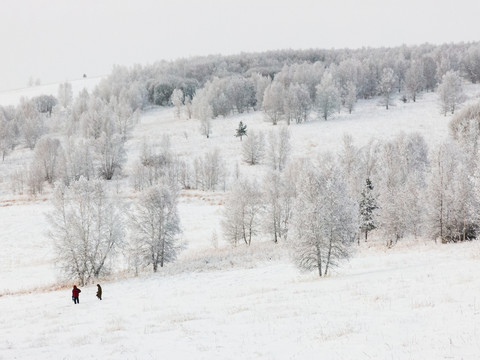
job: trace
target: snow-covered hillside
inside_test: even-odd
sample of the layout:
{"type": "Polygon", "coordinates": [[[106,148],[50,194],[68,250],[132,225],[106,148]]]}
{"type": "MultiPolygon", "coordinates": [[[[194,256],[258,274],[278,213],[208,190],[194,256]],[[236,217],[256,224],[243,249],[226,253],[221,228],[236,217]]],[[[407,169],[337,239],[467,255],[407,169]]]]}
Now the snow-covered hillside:
{"type": "MultiPolygon", "coordinates": [[[[5,225],[0,228],[0,244],[4,250],[0,255],[0,292],[13,291],[54,284],[55,278],[51,240],[47,237],[47,224],[45,213],[49,210],[48,193],[38,198],[11,195],[8,177],[12,170],[28,165],[32,155],[28,149],[18,149],[11,153],[0,166],[0,218],[5,219],[5,225]],[[30,276],[31,273],[42,274],[38,278],[30,276]],[[24,256],[17,255],[20,248],[24,256]]],[[[416,103],[404,103],[397,101],[396,105],[387,110],[378,105],[378,100],[359,100],[355,112],[351,114],[342,113],[328,121],[319,120],[300,125],[294,124],[290,126],[292,149],[292,158],[311,157],[323,151],[338,151],[342,145],[343,134],[349,133],[357,146],[365,145],[371,138],[384,139],[393,138],[401,132],[419,132],[431,146],[448,138],[448,124],[450,116],[445,117],[438,111],[437,94],[427,93],[416,103]]],[[[209,139],[200,134],[198,122],[194,120],[177,119],[172,108],[159,108],[145,112],[126,145],[128,160],[125,171],[129,172],[133,163],[138,157],[144,139],[159,145],[164,135],[169,136],[173,152],[181,156],[193,157],[218,148],[231,171],[237,162],[242,173],[261,179],[264,167],[247,165],[241,161],[241,142],[234,135],[240,120],[251,130],[267,132],[273,128],[261,112],[248,113],[230,117],[212,120],[212,134],[209,139]]],[[[187,191],[182,194],[179,206],[184,241],[188,244],[183,254],[211,247],[212,234],[216,232],[219,236],[220,245],[224,246],[220,227],[223,192],[209,193],[198,191],[187,191]]],[[[467,92],[471,101],[479,97],[480,89],[479,85],[469,85],[467,92]]]]}
{"type": "MultiPolygon", "coordinates": [[[[314,274],[302,274],[285,259],[258,262],[257,267],[244,269],[242,264],[249,255],[236,253],[230,267],[222,270],[160,275],[103,283],[103,301],[95,299],[96,285],[82,288],[79,305],[72,305],[70,288],[53,291],[1,297],[0,359],[161,359],[306,359],[310,358],[343,359],[477,359],[480,352],[480,281],[478,277],[480,254],[479,242],[441,245],[419,241],[403,243],[392,249],[362,244],[352,260],[329,278],[320,279],[314,274]]],[[[261,246],[253,245],[255,252],[279,252],[272,243],[261,246]]]]}
{"type": "MultiPolygon", "coordinates": [[[[324,280],[315,275],[302,273],[292,265],[285,244],[274,245],[268,241],[253,244],[251,249],[240,248],[232,249],[223,239],[220,225],[224,192],[183,191],[179,203],[182,237],[186,245],[177,262],[169,265],[158,274],[129,279],[121,275],[103,284],[104,300],[96,300],[94,284],[83,288],[79,305],[74,306],[70,299],[70,283],[59,289],[51,240],[47,237],[48,225],[45,214],[50,210],[49,191],[37,198],[10,195],[8,176],[12,168],[27,165],[32,153],[27,149],[16,149],[0,165],[0,359],[97,358],[144,359],[300,359],[321,357],[328,359],[477,359],[480,352],[480,281],[475,275],[480,269],[480,246],[478,242],[443,245],[420,239],[408,239],[387,250],[382,239],[360,245],[352,259],[324,280]],[[219,249],[215,249],[211,239],[214,233],[218,234],[219,249]]],[[[431,146],[447,139],[450,116],[445,117],[439,112],[436,93],[425,93],[416,103],[399,101],[387,111],[378,104],[378,100],[359,100],[353,114],[340,113],[326,121],[318,120],[290,127],[293,158],[311,157],[323,151],[339,151],[345,133],[351,134],[357,146],[365,145],[371,138],[390,139],[402,132],[419,132],[431,146]]],[[[126,144],[128,159],[125,171],[129,171],[138,157],[144,138],[160,144],[164,135],[169,135],[173,152],[180,156],[193,157],[218,147],[230,170],[238,163],[241,172],[260,179],[264,167],[247,165],[241,161],[241,142],[234,134],[240,120],[251,130],[271,131],[272,126],[259,111],[212,120],[212,134],[209,139],[200,134],[198,121],[175,118],[173,109],[155,108],[144,113],[126,144]]],[[[98,79],[83,79],[72,83],[75,94],[85,86],[90,90],[98,79]]],[[[18,92],[0,93],[0,104],[14,104],[20,97],[18,92]]],[[[470,101],[480,98],[480,85],[470,85],[465,88],[470,101]]],[[[119,188],[120,195],[131,196],[131,189],[119,188]]],[[[23,92],[21,96],[35,96],[41,94],[34,88],[30,94],[23,92]]],[[[52,85],[46,93],[55,94],[58,87],[52,85]]]]}
{"type": "MultiPolygon", "coordinates": [[[[17,105],[22,97],[27,98],[32,98],[41,95],[52,95],[56,97],[58,93],[58,88],[59,84],[55,83],[51,84],[47,84],[29,87],[12,90],[0,91],[0,105],[4,106],[13,105],[17,105]]],[[[100,81],[102,77],[93,77],[91,78],[82,78],[69,81],[72,86],[72,90],[74,98],[81,90],[86,89],[91,92],[100,81]]]]}

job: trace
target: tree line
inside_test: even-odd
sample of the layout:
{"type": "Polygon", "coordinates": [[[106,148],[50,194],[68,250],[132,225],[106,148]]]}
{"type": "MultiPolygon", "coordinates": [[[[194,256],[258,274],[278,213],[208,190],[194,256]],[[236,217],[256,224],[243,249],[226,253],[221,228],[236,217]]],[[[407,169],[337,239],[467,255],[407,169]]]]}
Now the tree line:
{"type": "Polygon", "coordinates": [[[188,119],[194,114],[197,119],[216,117],[253,110],[262,110],[274,124],[281,118],[289,123],[306,121],[312,108],[325,120],[334,112],[342,108],[349,112],[353,111],[356,99],[367,99],[379,96],[386,109],[390,106],[393,94],[398,93],[402,100],[416,102],[422,91],[434,91],[442,82],[452,82],[443,78],[449,73],[473,83],[480,82],[480,43],[460,43],[456,44],[405,46],[390,48],[376,48],[324,50],[320,49],[302,50],[284,50],[227,56],[213,56],[184,59],[169,62],[163,61],[144,66],[139,65],[129,68],[116,66],[110,75],[99,84],[97,92],[101,98],[108,101],[112,97],[126,96],[134,109],[157,105],[167,105],[184,106],[188,119]]]}
{"type": "MultiPolygon", "coordinates": [[[[478,159],[478,145],[480,137],[480,102],[460,110],[450,123],[452,138],[437,146],[429,147],[421,135],[401,133],[390,141],[372,140],[364,147],[356,147],[350,135],[344,135],[342,149],[338,153],[324,152],[313,158],[292,158],[288,127],[280,127],[269,133],[266,155],[251,166],[263,165],[263,176],[252,179],[237,171],[230,172],[221,220],[223,238],[233,246],[248,246],[257,241],[270,240],[288,247],[296,264],[301,268],[317,271],[320,276],[324,276],[350,254],[355,243],[368,240],[371,233],[384,240],[387,247],[391,247],[406,237],[425,237],[442,243],[475,240],[480,228],[480,175],[478,159]]],[[[138,270],[148,265],[156,271],[166,263],[175,259],[182,246],[179,237],[181,229],[177,206],[183,184],[178,159],[170,153],[170,160],[157,162],[157,179],[143,187],[138,199],[127,202],[112,192],[108,197],[105,188],[106,180],[87,181],[84,177],[68,185],[56,184],[54,200],[55,209],[51,214],[52,237],[57,245],[60,264],[79,264],[74,274],[84,281],[108,271],[107,260],[120,250],[130,259],[132,267],[138,270]]],[[[203,157],[204,164],[226,175],[226,162],[218,161],[218,153],[203,157]]],[[[171,151],[165,139],[163,158],[171,151]]]]}
{"type": "Polygon", "coordinates": [[[478,229],[477,165],[476,160],[479,129],[478,105],[457,111],[463,98],[462,85],[464,80],[479,82],[480,44],[473,44],[426,45],[385,49],[282,51],[226,57],[217,56],[156,63],[148,66],[118,67],[90,94],[85,90],[74,97],[69,82],[59,85],[57,97],[47,96],[21,100],[19,106],[0,107],[0,149],[3,161],[13,149],[23,146],[32,151],[32,161],[23,168],[13,170],[9,175],[12,192],[40,194],[49,183],[54,189],[51,237],[56,241],[60,265],[74,260],[75,268],[65,272],[84,281],[103,274],[117,249],[129,249],[128,255],[135,267],[152,265],[155,271],[165,263],[174,259],[180,247],[176,240],[180,230],[176,206],[181,189],[219,190],[228,191],[222,223],[225,238],[234,245],[247,244],[269,234],[274,242],[290,241],[298,263],[305,268],[316,268],[322,276],[342,257],[347,256],[350,245],[372,231],[383,233],[390,247],[407,235],[430,236],[443,242],[468,240],[476,237],[478,229]],[[168,137],[164,138],[159,150],[146,143],[129,176],[131,186],[142,194],[132,217],[126,221],[118,197],[108,192],[108,181],[120,176],[126,159],[124,145],[142,110],[152,105],[173,105],[178,117],[184,115],[200,120],[202,134],[208,137],[211,131],[210,118],[261,109],[273,125],[283,121],[286,125],[308,121],[313,110],[325,121],[341,107],[352,113],[357,99],[379,96],[386,109],[391,105],[393,93],[404,94],[405,101],[417,101],[420,93],[437,89],[444,114],[457,112],[451,123],[452,141],[430,150],[420,135],[402,134],[392,141],[373,140],[365,147],[357,148],[347,134],[340,154],[322,154],[316,159],[289,160],[291,148],[288,127],[277,127],[267,134],[251,131],[241,144],[242,160],[251,165],[263,164],[270,168],[263,186],[243,177],[237,165],[227,164],[218,149],[189,160],[181,158],[171,150],[168,137]],[[127,227],[118,226],[118,218],[127,222],[127,227]]]}

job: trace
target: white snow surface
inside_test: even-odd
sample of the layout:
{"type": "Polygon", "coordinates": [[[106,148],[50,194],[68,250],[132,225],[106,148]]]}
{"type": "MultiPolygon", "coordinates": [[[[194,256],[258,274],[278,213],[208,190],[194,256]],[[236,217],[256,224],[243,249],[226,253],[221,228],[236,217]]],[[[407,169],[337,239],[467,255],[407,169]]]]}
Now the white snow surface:
{"type": "MultiPolygon", "coordinates": [[[[259,239],[250,247],[231,248],[223,239],[220,225],[224,192],[182,191],[179,208],[185,248],[177,261],[154,274],[145,272],[136,277],[127,272],[102,281],[104,300],[95,299],[96,284],[83,287],[78,306],[71,301],[71,284],[59,282],[55,268],[53,246],[48,236],[49,191],[40,197],[13,196],[7,184],[11,169],[27,165],[31,158],[30,150],[16,149],[0,165],[0,359],[308,359],[478,359],[480,355],[480,268],[480,241],[459,244],[438,244],[426,239],[405,239],[389,250],[381,237],[373,235],[372,240],[359,246],[350,260],[343,263],[325,279],[314,273],[303,273],[293,266],[285,244],[272,244],[269,239],[259,239]],[[213,231],[218,234],[218,249],[211,242],[213,231]]],[[[353,114],[339,113],[327,121],[317,120],[301,125],[291,124],[292,157],[310,157],[327,150],[338,151],[345,133],[351,134],[357,146],[364,146],[371,138],[390,139],[402,132],[419,132],[431,146],[447,139],[450,116],[445,117],[439,113],[436,94],[426,93],[415,103],[398,103],[387,111],[378,105],[378,100],[360,100],[353,114]]],[[[257,112],[212,120],[213,133],[209,140],[199,134],[198,121],[175,119],[173,109],[151,109],[144,114],[127,142],[128,160],[125,171],[129,170],[139,153],[144,137],[159,145],[164,134],[170,137],[173,151],[182,156],[197,156],[218,147],[230,170],[238,162],[241,172],[262,181],[263,166],[249,166],[241,162],[241,142],[233,135],[241,119],[250,130],[270,131],[273,127],[257,112]]],[[[469,85],[467,91],[470,101],[478,101],[480,89],[479,85],[469,85]]],[[[128,199],[136,195],[123,180],[119,194],[128,199]]]]}
{"type": "MultiPolygon", "coordinates": [[[[16,106],[22,97],[27,98],[32,98],[41,95],[52,95],[57,97],[59,84],[57,83],[40,85],[16,89],[14,90],[8,90],[0,91],[0,105],[5,106],[12,105],[16,106]]],[[[90,78],[86,78],[76,79],[68,81],[72,86],[72,91],[74,97],[84,89],[87,89],[90,93],[101,80],[101,77],[94,77],[90,78]]]]}
{"type": "MultiPolygon", "coordinates": [[[[268,359],[477,359],[480,352],[480,281],[477,275],[480,261],[480,247],[478,242],[446,245],[411,241],[388,250],[381,246],[362,246],[352,260],[330,277],[321,280],[314,274],[302,274],[286,260],[258,263],[256,267],[244,269],[240,261],[229,269],[164,275],[160,274],[103,284],[103,301],[95,299],[96,285],[82,288],[79,305],[72,305],[70,289],[0,297],[0,359],[268,359]]],[[[255,250],[275,252],[274,244],[255,250]]]]}

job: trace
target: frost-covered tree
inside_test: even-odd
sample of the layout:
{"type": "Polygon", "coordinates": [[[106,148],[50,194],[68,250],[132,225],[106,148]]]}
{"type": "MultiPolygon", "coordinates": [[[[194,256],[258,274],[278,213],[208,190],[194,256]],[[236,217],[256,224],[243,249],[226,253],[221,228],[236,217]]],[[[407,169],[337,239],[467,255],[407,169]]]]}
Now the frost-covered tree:
{"type": "Polygon", "coordinates": [[[278,121],[280,120],[284,113],[284,88],[282,84],[278,81],[274,80],[265,90],[263,98],[263,110],[265,113],[267,118],[271,121],[273,125],[277,125],[278,121]]]}
{"type": "Polygon", "coordinates": [[[354,87],[355,89],[355,101],[356,99],[356,89],[358,81],[360,74],[361,64],[358,59],[350,58],[340,62],[337,68],[336,73],[336,80],[339,86],[340,93],[342,105],[344,105],[348,110],[348,107],[346,103],[347,97],[351,97],[352,93],[351,89],[354,87]]]}
{"type": "Polygon", "coordinates": [[[64,108],[68,108],[72,103],[73,96],[72,85],[67,81],[58,85],[57,97],[59,105],[63,107],[64,108]]]}
{"type": "Polygon", "coordinates": [[[380,81],[381,73],[377,59],[376,59],[371,55],[366,58],[362,60],[362,65],[359,78],[357,84],[360,96],[366,99],[373,97],[379,93],[378,86],[380,81]]]}
{"type": "Polygon", "coordinates": [[[378,90],[380,94],[382,99],[382,103],[388,111],[390,105],[392,104],[392,98],[395,82],[396,84],[397,79],[393,69],[391,68],[384,68],[378,86],[378,90]]]}
{"type": "Polygon", "coordinates": [[[403,192],[399,195],[404,198],[405,210],[405,224],[406,232],[412,235],[416,238],[424,232],[425,214],[425,199],[426,185],[424,175],[418,172],[409,175],[403,187],[403,192]]]}
{"type": "Polygon", "coordinates": [[[442,242],[459,241],[474,238],[478,227],[476,220],[479,209],[475,194],[472,170],[466,164],[464,155],[454,143],[446,143],[441,145],[433,153],[431,161],[432,165],[432,170],[428,179],[427,206],[426,220],[428,233],[431,238],[442,242]]]}
{"type": "Polygon", "coordinates": [[[322,166],[319,170],[312,165],[309,172],[304,175],[301,183],[294,214],[294,231],[291,237],[294,256],[296,262],[299,267],[306,270],[317,270],[320,276],[326,276],[330,267],[338,264],[340,260],[349,257],[351,246],[354,241],[358,231],[358,207],[354,200],[349,197],[343,176],[330,157],[325,157],[322,161],[322,166]]]}
{"type": "Polygon", "coordinates": [[[281,240],[286,240],[293,211],[294,196],[295,196],[292,186],[285,176],[278,171],[273,170],[266,175],[263,187],[263,193],[265,205],[265,210],[263,213],[263,226],[266,232],[272,235],[273,241],[276,243],[281,240]]]}
{"type": "Polygon", "coordinates": [[[463,89],[463,82],[458,72],[453,71],[449,71],[444,75],[443,75],[441,83],[438,87],[437,91],[439,96],[441,110],[445,117],[449,111],[452,115],[457,108],[465,99],[465,95],[463,89]]]}
{"type": "Polygon", "coordinates": [[[396,81],[395,88],[399,93],[402,90],[406,81],[406,75],[408,68],[409,63],[405,60],[405,58],[403,54],[399,55],[397,55],[397,58],[392,61],[394,63],[390,66],[394,69],[394,73],[396,74],[396,81]]]}
{"type": "Polygon", "coordinates": [[[43,193],[44,187],[44,182],[45,182],[43,170],[40,163],[33,161],[28,168],[26,178],[26,184],[28,189],[28,193],[33,196],[43,193]]]}
{"type": "Polygon", "coordinates": [[[409,98],[414,102],[416,102],[417,96],[420,91],[424,88],[425,84],[424,69],[423,64],[419,61],[413,61],[409,69],[407,70],[405,78],[405,87],[408,93],[409,98]]]}
{"type": "Polygon", "coordinates": [[[267,76],[262,76],[261,74],[255,73],[253,74],[252,75],[252,80],[254,84],[255,88],[255,97],[256,101],[255,110],[261,110],[263,107],[263,101],[264,95],[266,88],[270,85],[271,81],[271,79],[267,76]]]}
{"type": "Polygon", "coordinates": [[[196,95],[192,101],[193,115],[196,118],[200,121],[200,130],[201,134],[209,138],[211,131],[211,119],[213,115],[213,111],[211,106],[208,101],[208,95],[206,91],[200,90],[196,95]]]}
{"type": "Polygon", "coordinates": [[[117,134],[110,135],[104,134],[95,142],[96,153],[98,160],[98,172],[101,177],[107,180],[111,180],[115,174],[121,171],[122,167],[126,160],[124,145],[121,135],[117,134]]]}
{"type": "Polygon", "coordinates": [[[306,122],[312,105],[312,100],[311,102],[309,91],[306,85],[302,84],[291,84],[285,92],[284,103],[284,111],[288,126],[290,123],[292,119],[297,123],[306,122]]]}
{"type": "Polygon", "coordinates": [[[471,168],[475,168],[477,165],[477,161],[480,144],[480,101],[467,106],[455,114],[449,124],[450,131],[452,136],[466,153],[468,163],[471,168]]]}
{"type": "Polygon", "coordinates": [[[93,179],[95,175],[94,154],[95,156],[94,144],[93,140],[89,140],[87,139],[70,137],[66,143],[65,149],[66,167],[66,179],[67,183],[71,181],[77,181],[82,177],[88,180],[93,179]]]}
{"type": "Polygon", "coordinates": [[[181,114],[181,110],[183,105],[184,99],[184,95],[182,90],[180,89],[176,89],[172,92],[171,101],[175,108],[175,113],[177,118],[180,118],[181,114]]]}
{"type": "Polygon", "coordinates": [[[472,44],[464,55],[462,61],[463,65],[463,69],[467,77],[472,83],[476,83],[480,82],[480,44],[476,43],[477,44],[472,44]]]}
{"type": "Polygon", "coordinates": [[[231,108],[236,110],[238,113],[242,113],[255,106],[256,101],[255,92],[255,86],[253,81],[249,78],[245,78],[239,75],[237,75],[228,78],[224,86],[226,98],[227,98],[231,108]]]}
{"type": "Polygon", "coordinates": [[[154,147],[151,143],[144,140],[142,147],[140,158],[138,160],[133,166],[133,170],[130,177],[132,184],[137,191],[140,191],[149,187],[160,184],[166,179],[171,183],[175,183],[179,178],[179,162],[171,150],[171,144],[170,137],[166,136],[163,136],[158,149],[154,147]]]}
{"type": "Polygon", "coordinates": [[[245,142],[242,143],[242,152],[243,160],[247,163],[251,165],[255,165],[261,162],[264,156],[265,152],[265,137],[263,133],[259,132],[251,131],[245,142]]]}
{"type": "Polygon", "coordinates": [[[348,110],[349,114],[351,114],[355,106],[357,99],[357,90],[356,85],[352,82],[348,82],[347,85],[346,93],[344,99],[344,105],[347,110],[348,110]]]}
{"type": "Polygon", "coordinates": [[[195,188],[198,188],[204,191],[213,191],[224,182],[226,174],[225,163],[221,156],[219,149],[215,149],[194,160],[194,176],[195,188]]]}
{"type": "Polygon", "coordinates": [[[425,89],[428,91],[433,91],[435,88],[437,84],[436,74],[437,72],[437,64],[434,59],[430,56],[425,56],[422,61],[423,67],[423,71],[425,83],[425,89]]]}
{"type": "Polygon", "coordinates": [[[206,136],[206,138],[209,138],[211,134],[212,130],[212,125],[211,118],[207,116],[205,117],[203,117],[200,121],[200,131],[202,135],[206,136]]]}
{"type": "Polygon", "coordinates": [[[342,140],[342,147],[339,154],[339,165],[342,171],[345,176],[345,180],[347,184],[347,188],[350,194],[354,198],[358,198],[362,189],[363,189],[364,184],[362,180],[362,176],[360,173],[361,167],[360,169],[361,163],[359,157],[359,149],[354,145],[352,136],[349,134],[344,134],[342,140]]]}
{"type": "Polygon", "coordinates": [[[359,149],[358,157],[359,161],[359,179],[374,178],[379,171],[378,164],[378,157],[380,146],[378,140],[370,139],[368,143],[364,146],[359,149]]]}
{"type": "Polygon", "coordinates": [[[44,136],[36,143],[33,162],[39,167],[42,180],[52,184],[56,181],[62,179],[65,175],[65,157],[64,152],[59,140],[48,136],[44,136]]]}
{"type": "Polygon", "coordinates": [[[261,189],[258,183],[241,179],[233,185],[225,201],[222,225],[223,232],[226,240],[235,246],[242,242],[250,246],[253,238],[260,230],[260,225],[261,213],[263,209],[263,203],[261,189]]]}
{"type": "Polygon", "coordinates": [[[131,233],[134,251],[143,265],[151,265],[156,273],[159,267],[163,267],[165,263],[172,262],[176,259],[178,252],[181,248],[178,237],[181,232],[180,223],[177,207],[178,201],[178,191],[171,185],[163,184],[148,188],[141,195],[136,202],[131,218],[131,233]]]}
{"type": "Polygon", "coordinates": [[[50,95],[41,95],[33,98],[32,100],[36,107],[39,112],[44,114],[48,114],[48,117],[52,115],[53,108],[57,105],[58,101],[57,100],[54,96],[50,95]]]}
{"type": "Polygon", "coordinates": [[[6,117],[0,108],[0,152],[2,157],[2,161],[4,161],[7,154],[12,150],[14,142],[14,134],[13,121],[9,121],[6,117]]]}
{"type": "Polygon", "coordinates": [[[125,236],[122,206],[117,200],[110,196],[103,181],[98,180],[90,181],[83,178],[71,183],[68,187],[60,183],[56,184],[52,199],[53,210],[49,214],[50,227],[49,234],[54,243],[56,258],[56,263],[63,276],[67,279],[79,281],[80,285],[84,285],[91,280],[109,272],[109,264],[118,248],[122,245],[125,236]]]}
{"type": "Polygon", "coordinates": [[[340,94],[338,90],[334,81],[333,75],[329,72],[324,72],[321,82],[316,88],[316,105],[321,116],[326,121],[330,115],[339,110],[340,102],[340,94]]]}
{"type": "Polygon", "coordinates": [[[428,165],[428,149],[424,139],[417,134],[399,134],[394,140],[381,144],[379,153],[377,166],[379,170],[373,177],[378,191],[378,229],[383,232],[387,240],[387,245],[392,246],[406,235],[411,234],[415,236],[419,234],[422,218],[419,214],[423,212],[423,195],[425,184],[425,176],[428,165]]]}
{"type": "Polygon", "coordinates": [[[379,193],[378,202],[379,206],[378,215],[378,227],[385,235],[387,242],[387,246],[392,246],[405,236],[406,228],[404,212],[405,208],[402,195],[400,196],[405,177],[405,171],[397,144],[394,142],[388,142],[383,144],[378,165],[382,168],[382,173],[380,178],[376,182],[379,186],[379,193]]]}
{"type": "Polygon", "coordinates": [[[443,242],[448,236],[448,227],[450,210],[453,200],[450,195],[450,188],[453,182],[453,177],[457,167],[458,154],[458,149],[450,144],[443,144],[433,153],[431,161],[432,163],[432,169],[428,183],[428,195],[427,199],[429,199],[427,217],[427,223],[429,234],[435,241],[439,238],[443,242]]]}
{"type": "Polygon", "coordinates": [[[123,141],[126,141],[129,133],[132,129],[135,124],[137,124],[140,117],[140,113],[139,110],[134,111],[125,98],[121,98],[117,101],[116,99],[110,102],[110,115],[113,119],[113,125],[114,131],[119,133],[121,136],[123,141]]]}
{"type": "MultiPolygon", "coordinates": [[[[106,125],[112,124],[110,121],[112,116],[111,109],[106,102],[99,98],[95,96],[88,97],[88,99],[79,117],[80,128],[84,137],[98,139],[106,129],[106,125]]],[[[80,103],[75,103],[80,106],[80,103]]]]}
{"type": "Polygon", "coordinates": [[[375,196],[373,191],[374,189],[371,180],[367,177],[364,188],[361,194],[361,199],[359,204],[360,218],[360,229],[365,235],[365,242],[368,238],[368,233],[376,228],[375,212],[378,208],[375,196]]]}
{"type": "Polygon", "coordinates": [[[269,136],[267,150],[267,159],[273,170],[277,170],[282,171],[286,166],[291,149],[290,138],[290,133],[287,127],[281,127],[277,130],[270,131],[269,136]]]}
{"type": "Polygon", "coordinates": [[[15,118],[18,124],[20,132],[26,146],[33,150],[37,141],[43,134],[45,130],[44,127],[44,117],[39,112],[33,102],[22,99],[20,103],[17,107],[16,110],[15,118]]]}
{"type": "Polygon", "coordinates": [[[185,105],[185,109],[188,120],[192,118],[193,110],[192,105],[192,101],[190,97],[186,96],[184,101],[185,105]]]}

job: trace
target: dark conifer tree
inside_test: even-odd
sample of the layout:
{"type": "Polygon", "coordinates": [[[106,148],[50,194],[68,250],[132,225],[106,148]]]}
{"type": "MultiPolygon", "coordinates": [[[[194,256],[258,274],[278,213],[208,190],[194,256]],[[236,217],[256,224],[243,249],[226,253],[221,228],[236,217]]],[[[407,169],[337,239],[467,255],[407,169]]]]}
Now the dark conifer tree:
{"type": "Polygon", "coordinates": [[[247,129],[246,131],[247,126],[245,123],[245,126],[241,120],[237,129],[235,136],[240,138],[241,142],[243,136],[247,136],[247,129]]]}
{"type": "Polygon", "coordinates": [[[362,196],[361,200],[359,204],[360,218],[360,229],[365,235],[365,241],[367,241],[368,236],[368,232],[376,228],[375,217],[374,211],[378,208],[373,192],[373,185],[370,179],[368,177],[361,195],[362,196]]]}

